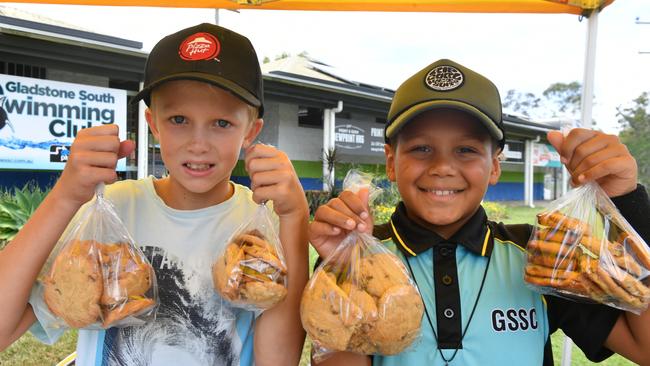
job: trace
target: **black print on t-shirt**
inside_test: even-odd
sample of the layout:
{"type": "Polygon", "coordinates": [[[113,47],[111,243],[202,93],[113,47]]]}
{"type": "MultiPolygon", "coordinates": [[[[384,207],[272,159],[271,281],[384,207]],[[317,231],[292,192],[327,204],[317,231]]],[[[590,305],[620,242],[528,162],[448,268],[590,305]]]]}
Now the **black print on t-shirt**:
{"type": "Polygon", "coordinates": [[[160,304],[155,321],[146,324],[142,326],[122,328],[112,328],[105,333],[103,365],[149,365],[163,363],[171,365],[182,354],[193,359],[200,365],[232,365],[239,364],[239,351],[232,348],[233,327],[232,323],[235,315],[229,307],[222,307],[219,299],[210,288],[192,292],[189,288],[193,273],[184,272],[182,265],[168,258],[164,250],[157,247],[144,247],[143,251],[156,271],[160,304]],[[163,354],[171,355],[165,360],[160,360],[163,354]]]}
{"type": "Polygon", "coordinates": [[[506,310],[496,309],[492,311],[492,325],[494,330],[498,332],[511,331],[525,331],[529,329],[534,330],[538,328],[538,324],[535,307],[530,309],[508,309],[506,310]]]}

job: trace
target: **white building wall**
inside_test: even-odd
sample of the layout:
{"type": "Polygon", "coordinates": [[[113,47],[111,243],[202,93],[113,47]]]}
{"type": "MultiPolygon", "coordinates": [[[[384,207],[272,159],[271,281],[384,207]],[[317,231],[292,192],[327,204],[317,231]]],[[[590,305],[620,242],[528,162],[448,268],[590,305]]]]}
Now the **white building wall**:
{"type": "MultiPolygon", "coordinates": [[[[277,118],[277,122],[279,126],[278,141],[278,148],[286,153],[291,160],[321,161],[323,137],[323,128],[302,127],[298,125],[298,105],[292,104],[278,103],[277,116],[268,116],[273,119],[277,118]]],[[[275,120],[270,123],[276,123],[275,120]]]]}

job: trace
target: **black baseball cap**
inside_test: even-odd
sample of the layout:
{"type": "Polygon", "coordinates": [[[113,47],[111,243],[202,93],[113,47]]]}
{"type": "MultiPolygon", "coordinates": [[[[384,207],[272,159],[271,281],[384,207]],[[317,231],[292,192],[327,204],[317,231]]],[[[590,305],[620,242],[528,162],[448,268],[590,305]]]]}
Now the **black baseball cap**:
{"type": "Polygon", "coordinates": [[[255,51],[249,39],[233,31],[213,24],[204,23],[180,31],[165,37],[156,44],[148,56],[145,68],[145,77],[143,89],[133,98],[132,103],[142,100],[150,106],[150,92],[157,86],[167,81],[185,79],[208,82],[229,91],[249,105],[258,108],[260,118],[263,114],[263,82],[259,62],[255,51]]]}
{"type": "Polygon", "coordinates": [[[431,64],[418,72],[405,81],[395,92],[388,115],[385,136],[387,142],[407,123],[420,114],[429,110],[444,108],[456,109],[473,115],[485,126],[491,136],[499,142],[499,146],[503,148],[505,141],[505,132],[502,119],[502,109],[500,96],[497,88],[490,80],[474,71],[448,59],[441,59],[431,64]]]}

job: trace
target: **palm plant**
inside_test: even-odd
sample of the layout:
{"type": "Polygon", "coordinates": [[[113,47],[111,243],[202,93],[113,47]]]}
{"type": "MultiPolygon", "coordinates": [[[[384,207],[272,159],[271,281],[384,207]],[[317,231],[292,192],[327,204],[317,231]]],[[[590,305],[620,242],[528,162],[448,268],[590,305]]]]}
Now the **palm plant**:
{"type": "Polygon", "coordinates": [[[17,234],[27,221],[49,192],[49,189],[42,190],[35,182],[29,182],[20,189],[16,187],[13,192],[6,190],[0,192],[0,249],[7,245],[17,234]]]}
{"type": "Polygon", "coordinates": [[[323,153],[323,162],[326,164],[328,173],[323,179],[326,183],[328,188],[327,190],[330,194],[330,198],[336,197],[336,180],[334,176],[336,167],[339,162],[339,157],[338,152],[335,147],[327,149],[323,153]]]}

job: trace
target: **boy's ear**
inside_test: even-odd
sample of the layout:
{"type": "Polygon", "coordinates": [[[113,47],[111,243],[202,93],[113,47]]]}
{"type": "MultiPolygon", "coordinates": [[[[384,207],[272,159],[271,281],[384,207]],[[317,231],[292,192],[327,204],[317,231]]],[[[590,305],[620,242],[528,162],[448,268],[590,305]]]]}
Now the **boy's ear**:
{"type": "Polygon", "coordinates": [[[493,154],[492,161],[492,168],[490,174],[489,184],[491,185],[495,185],[498,181],[500,177],[501,171],[499,157],[499,155],[501,151],[500,150],[493,154]]]}
{"type": "Polygon", "coordinates": [[[248,148],[257,137],[261,131],[262,128],[264,123],[263,119],[259,118],[256,118],[251,124],[248,131],[244,137],[243,146],[243,148],[248,148]]]}
{"type": "Polygon", "coordinates": [[[145,118],[148,124],[153,136],[158,140],[159,140],[159,132],[156,125],[150,108],[146,108],[145,111],[145,118]]]}
{"type": "Polygon", "coordinates": [[[395,152],[394,148],[390,145],[385,143],[384,147],[386,159],[386,173],[389,180],[389,181],[394,182],[396,181],[395,168],[395,152]]]}

